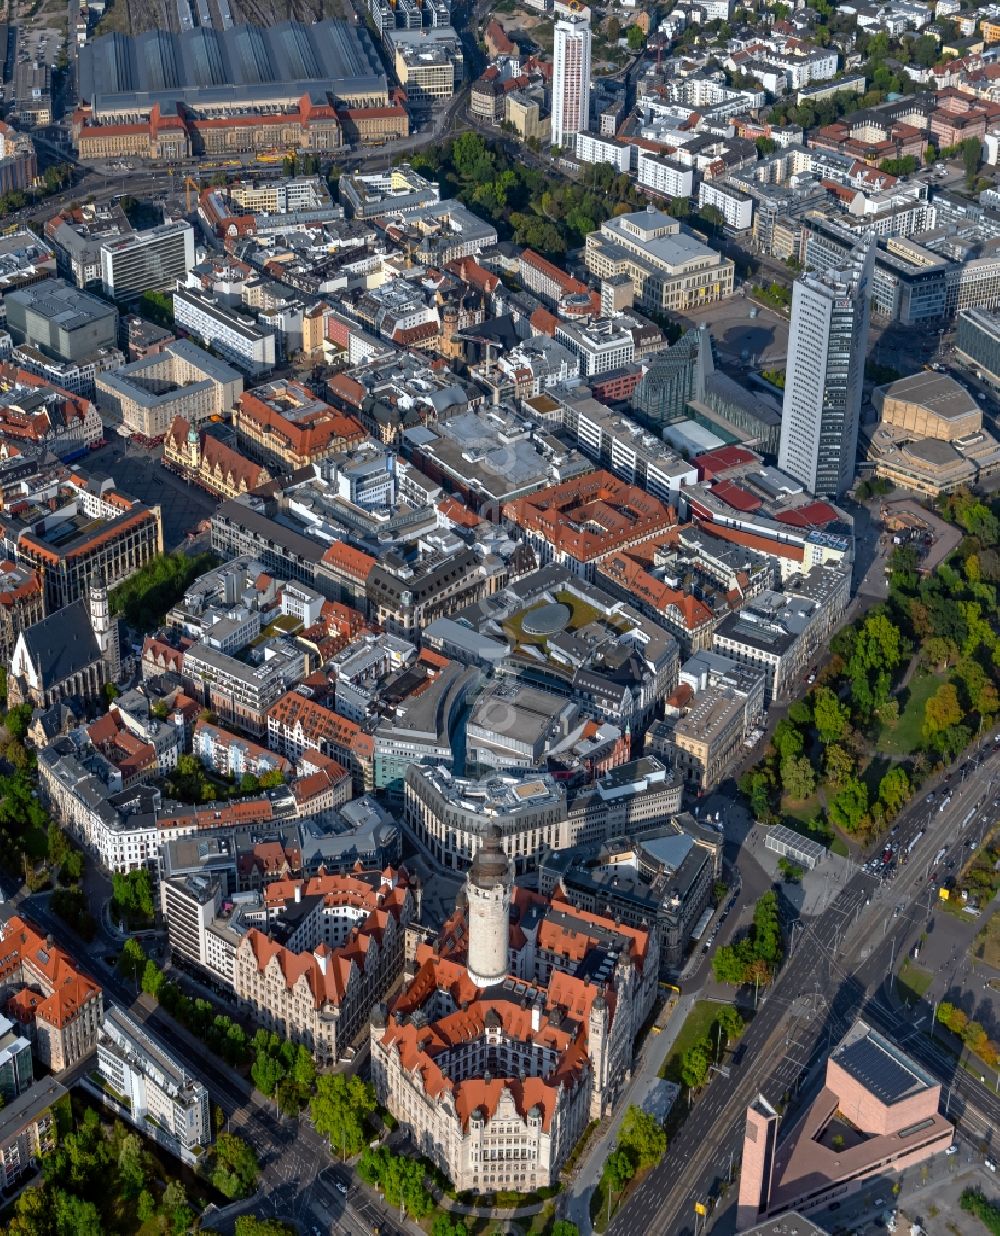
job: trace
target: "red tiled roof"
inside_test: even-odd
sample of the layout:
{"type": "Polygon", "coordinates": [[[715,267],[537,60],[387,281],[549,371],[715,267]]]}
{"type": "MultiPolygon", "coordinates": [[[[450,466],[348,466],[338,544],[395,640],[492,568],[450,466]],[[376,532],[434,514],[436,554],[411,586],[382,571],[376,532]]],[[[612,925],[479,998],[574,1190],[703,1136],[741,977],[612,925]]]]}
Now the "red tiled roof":
{"type": "Polygon", "coordinates": [[[341,541],[334,541],[323,554],[322,561],[329,566],[352,576],[360,582],[364,582],[377,562],[369,555],[341,541]]]}
{"type": "Polygon", "coordinates": [[[18,981],[42,988],[42,993],[24,988],[16,994],[7,1007],[22,1024],[40,1019],[48,1024],[62,1028],[72,1021],[90,1001],[101,998],[101,987],[79,971],[74,960],[24,919],[16,915],[9,919],[3,930],[0,946],[0,982],[10,984],[18,981]]]}

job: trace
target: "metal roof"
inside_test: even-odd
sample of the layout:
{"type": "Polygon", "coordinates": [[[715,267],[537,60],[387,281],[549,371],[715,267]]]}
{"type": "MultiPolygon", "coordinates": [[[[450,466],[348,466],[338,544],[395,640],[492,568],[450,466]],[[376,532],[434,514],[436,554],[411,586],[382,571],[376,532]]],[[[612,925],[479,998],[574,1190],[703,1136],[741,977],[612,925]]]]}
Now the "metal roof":
{"type": "Polygon", "coordinates": [[[327,92],[349,94],[385,86],[385,74],[366,30],[346,21],[328,20],[311,25],[291,20],[271,27],[241,25],[222,31],[200,27],[180,34],[157,29],[133,38],[115,32],[87,43],[80,53],[80,94],[97,108],[119,106],[134,97],[137,102],[155,100],[157,96],[188,101],[193,108],[212,99],[200,93],[219,88],[239,88],[282,85],[288,93],[327,92]]]}

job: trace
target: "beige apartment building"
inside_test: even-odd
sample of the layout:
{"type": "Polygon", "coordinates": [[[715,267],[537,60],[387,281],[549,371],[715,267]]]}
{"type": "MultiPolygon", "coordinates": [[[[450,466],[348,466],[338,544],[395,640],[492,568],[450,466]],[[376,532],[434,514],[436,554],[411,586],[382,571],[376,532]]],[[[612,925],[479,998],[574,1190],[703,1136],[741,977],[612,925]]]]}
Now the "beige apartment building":
{"type": "Polygon", "coordinates": [[[125,427],[143,438],[154,440],[164,437],[176,417],[181,417],[194,426],[214,416],[221,417],[235,405],[243,390],[242,376],[228,364],[186,340],[176,340],[158,353],[136,361],[118,370],[105,372],[97,378],[97,401],[102,411],[113,411],[119,414],[125,427]]]}
{"type": "Polygon", "coordinates": [[[689,712],[678,720],[673,731],[673,762],[675,770],[688,786],[704,791],[723,781],[742,750],[746,729],[747,698],[723,687],[709,687],[697,696],[689,712]]]}
{"type": "Polygon", "coordinates": [[[599,230],[587,235],[584,262],[591,273],[602,280],[623,276],[632,280],[635,305],[656,311],[683,311],[727,298],[734,290],[734,263],[710,248],[671,217],[653,207],[606,220],[599,230]]]}
{"type": "Polygon", "coordinates": [[[236,948],[233,981],[238,1006],[266,1028],[308,1048],[320,1067],[331,1067],[367,1024],[372,1008],[392,988],[402,973],[406,927],[418,910],[418,901],[404,871],[366,872],[273,882],[263,890],[268,921],[290,920],[294,925],[283,946],[262,931],[251,927],[236,948]]]}

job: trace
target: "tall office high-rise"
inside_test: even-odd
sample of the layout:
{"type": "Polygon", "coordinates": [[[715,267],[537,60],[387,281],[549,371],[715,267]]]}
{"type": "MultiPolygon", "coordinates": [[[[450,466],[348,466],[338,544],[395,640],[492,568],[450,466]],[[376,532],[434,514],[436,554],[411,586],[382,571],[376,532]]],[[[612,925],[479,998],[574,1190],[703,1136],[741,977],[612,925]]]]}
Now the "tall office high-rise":
{"type": "Polygon", "coordinates": [[[869,322],[869,304],[875,248],[871,244],[852,266],[843,270],[803,275],[794,284],[778,462],[778,466],[816,495],[839,497],[852,483],[854,476],[869,322]]]}
{"type": "Polygon", "coordinates": [[[554,58],[550,130],[552,143],[561,146],[575,143],[575,133],[588,131],[591,60],[591,28],[589,14],[575,15],[556,21],[554,35],[554,58]]]}

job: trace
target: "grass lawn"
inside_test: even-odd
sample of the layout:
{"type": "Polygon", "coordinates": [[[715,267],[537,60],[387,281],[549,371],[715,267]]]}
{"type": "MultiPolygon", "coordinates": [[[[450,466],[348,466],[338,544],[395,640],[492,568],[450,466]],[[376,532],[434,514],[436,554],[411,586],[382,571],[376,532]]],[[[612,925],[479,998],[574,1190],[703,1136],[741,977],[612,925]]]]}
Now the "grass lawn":
{"type": "Polygon", "coordinates": [[[933,980],[933,974],[924,968],[913,963],[907,957],[899,971],[897,981],[897,992],[904,1002],[911,1007],[915,1006],[925,995],[933,980]]]}
{"type": "Polygon", "coordinates": [[[929,698],[945,680],[942,675],[919,671],[911,681],[906,691],[905,705],[902,700],[899,720],[895,727],[883,726],[880,730],[876,745],[879,752],[885,755],[898,756],[910,755],[920,744],[925,704],[929,698]]]}
{"type": "Polygon", "coordinates": [[[994,911],[980,933],[975,939],[972,946],[972,955],[995,969],[1000,970],[1000,914],[994,911]]]}
{"type": "MultiPolygon", "coordinates": [[[[566,627],[567,631],[577,631],[595,621],[602,620],[610,626],[621,628],[618,619],[610,617],[569,591],[562,591],[553,594],[554,603],[565,605],[572,613],[566,627]]],[[[544,607],[550,603],[543,601],[527,609],[516,613],[501,625],[504,633],[514,646],[535,646],[545,651],[549,637],[524,633],[522,624],[525,618],[536,610],[544,607]]]]}
{"type": "Polygon", "coordinates": [[[844,839],[839,835],[835,835],[829,847],[831,853],[843,857],[849,857],[850,853],[850,848],[844,839]]]}
{"type": "Polygon", "coordinates": [[[819,796],[815,794],[801,802],[794,802],[786,799],[782,800],[781,808],[783,817],[781,823],[791,830],[823,845],[829,845],[833,837],[833,833],[821,819],[822,807],[819,796]],[[814,821],[820,825],[816,828],[810,827],[814,821]]]}
{"type": "Polygon", "coordinates": [[[661,1068],[659,1076],[680,1083],[680,1060],[688,1049],[706,1037],[715,1018],[722,1006],[719,1002],[711,1000],[700,1000],[695,1003],[680,1030],[668,1056],[661,1068]]]}

